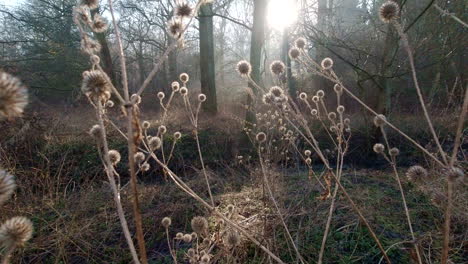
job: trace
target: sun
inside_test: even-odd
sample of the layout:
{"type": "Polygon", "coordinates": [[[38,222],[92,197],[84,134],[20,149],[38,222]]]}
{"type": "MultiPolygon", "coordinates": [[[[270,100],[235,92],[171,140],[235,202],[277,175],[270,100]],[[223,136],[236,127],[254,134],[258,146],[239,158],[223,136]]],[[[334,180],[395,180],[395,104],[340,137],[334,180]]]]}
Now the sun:
{"type": "Polygon", "coordinates": [[[268,9],[267,18],[270,27],[278,30],[282,30],[296,22],[298,16],[298,12],[296,0],[270,0],[268,5],[268,9]]]}

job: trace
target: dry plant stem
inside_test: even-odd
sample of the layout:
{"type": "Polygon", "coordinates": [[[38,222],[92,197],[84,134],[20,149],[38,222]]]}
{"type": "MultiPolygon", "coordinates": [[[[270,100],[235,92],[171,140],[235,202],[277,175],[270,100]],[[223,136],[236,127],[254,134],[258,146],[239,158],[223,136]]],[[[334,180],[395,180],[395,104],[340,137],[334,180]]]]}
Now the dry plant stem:
{"type": "Polygon", "coordinates": [[[455,141],[450,161],[450,167],[453,167],[457,158],[457,155],[459,147],[460,147],[463,128],[463,126],[466,121],[468,110],[468,85],[465,90],[465,93],[464,100],[462,108],[458,122],[456,134],[455,141]]]}
{"type": "Polygon", "coordinates": [[[208,177],[204,163],[203,157],[199,141],[198,132],[197,127],[194,132],[196,140],[197,146],[198,151],[201,164],[204,176],[206,182],[211,204],[214,208],[214,200],[212,194],[210,185],[208,177]]]}
{"type": "Polygon", "coordinates": [[[444,162],[444,163],[448,165],[447,157],[440,143],[437,135],[434,128],[430,117],[426,107],[425,103],[418,81],[416,73],[416,69],[414,63],[414,59],[407,35],[404,32],[400,24],[396,22],[394,24],[402,40],[404,46],[406,50],[410,64],[413,79],[418,96],[423,111],[430,130],[444,162]]]}
{"type": "Polygon", "coordinates": [[[135,249],[128,226],[122,206],[120,198],[120,193],[114,178],[113,170],[113,166],[110,160],[108,155],[109,149],[107,140],[106,136],[106,132],[102,115],[102,106],[101,102],[98,102],[97,107],[97,115],[98,121],[102,131],[101,136],[101,141],[104,153],[103,156],[105,163],[105,170],[108,177],[109,182],[112,189],[114,201],[116,203],[117,211],[122,228],[134,262],[135,264],[139,264],[140,262],[135,249]]]}
{"type": "Polygon", "coordinates": [[[258,154],[262,172],[264,184],[266,187],[268,191],[269,196],[273,203],[282,223],[285,229],[287,235],[293,246],[298,258],[302,264],[304,264],[304,261],[296,245],[294,240],[291,235],[289,230],[284,220],[283,216],[275,199],[269,183],[266,175],[265,166],[264,166],[262,157],[260,149],[258,149],[258,154]]]}
{"type": "Polygon", "coordinates": [[[442,248],[441,264],[446,264],[448,261],[449,248],[450,238],[450,230],[451,216],[453,200],[453,181],[449,180],[447,176],[447,202],[445,214],[444,228],[443,249],[442,248]]]}
{"type": "Polygon", "coordinates": [[[120,62],[121,66],[122,82],[124,93],[124,97],[126,101],[127,121],[127,133],[128,137],[127,139],[130,176],[131,187],[133,192],[133,201],[132,201],[134,217],[136,229],[136,233],[141,262],[144,264],[148,263],[144,238],[140,211],[138,197],[137,182],[134,157],[135,147],[133,125],[134,118],[133,113],[134,106],[129,104],[128,76],[127,78],[126,62],[122,44],[122,40],[119,28],[115,18],[113,7],[113,0],[108,0],[109,8],[111,15],[118,46],[120,62]]]}
{"type": "Polygon", "coordinates": [[[171,255],[173,259],[175,264],[179,263],[177,261],[177,260],[176,256],[172,249],[170,241],[171,241],[170,238],[169,234],[169,230],[166,226],[165,230],[166,228],[166,233],[168,245],[169,250],[171,255]]]}
{"type": "Polygon", "coordinates": [[[468,24],[463,21],[453,14],[448,12],[449,11],[444,10],[441,8],[436,4],[433,6],[440,12],[444,15],[448,15],[449,16],[457,22],[464,26],[468,28],[468,24]]]}

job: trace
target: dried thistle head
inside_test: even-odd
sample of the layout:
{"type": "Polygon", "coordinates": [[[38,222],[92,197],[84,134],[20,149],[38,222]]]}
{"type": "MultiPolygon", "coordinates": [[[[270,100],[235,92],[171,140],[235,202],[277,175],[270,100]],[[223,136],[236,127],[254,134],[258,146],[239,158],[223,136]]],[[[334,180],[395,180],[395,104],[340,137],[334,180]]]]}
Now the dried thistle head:
{"type": "Polygon", "coordinates": [[[132,94],[130,98],[131,103],[135,105],[137,105],[141,103],[142,99],[140,95],[136,94],[132,94]]]}
{"type": "Polygon", "coordinates": [[[200,263],[203,264],[208,264],[210,261],[210,256],[208,254],[204,254],[201,258],[200,263]]]}
{"type": "Polygon", "coordinates": [[[373,147],[374,152],[379,153],[377,154],[383,153],[385,149],[384,145],[380,143],[376,143],[373,147]]]}
{"type": "Polygon", "coordinates": [[[373,121],[375,126],[378,127],[384,126],[386,123],[385,124],[386,120],[386,117],[382,114],[378,114],[380,115],[375,116],[373,121]]]}
{"type": "Polygon", "coordinates": [[[328,118],[331,120],[335,120],[336,118],[336,113],[334,112],[329,112],[328,114],[328,118]]]}
{"type": "Polygon", "coordinates": [[[256,140],[260,143],[262,143],[266,141],[266,137],[267,138],[265,133],[263,132],[259,132],[256,136],[256,140]]]}
{"type": "Polygon", "coordinates": [[[252,70],[251,65],[248,61],[242,60],[243,61],[239,61],[236,66],[236,69],[241,76],[245,77],[250,75],[252,70]]]}
{"type": "Polygon", "coordinates": [[[184,239],[182,240],[186,243],[190,243],[192,241],[192,237],[191,234],[185,234],[182,239],[184,239]]]}
{"type": "Polygon", "coordinates": [[[325,95],[324,91],[322,90],[318,90],[317,93],[316,93],[319,99],[324,97],[325,95]]]}
{"type": "Polygon", "coordinates": [[[13,193],[16,186],[13,175],[2,169],[0,169],[0,206],[10,198],[13,193]]]}
{"type": "Polygon", "coordinates": [[[295,44],[296,48],[300,49],[301,50],[305,49],[305,48],[307,44],[307,42],[305,38],[299,37],[301,38],[299,38],[295,40],[295,44]]]}
{"type": "Polygon", "coordinates": [[[108,155],[109,158],[111,162],[114,166],[120,162],[121,158],[121,157],[120,153],[116,150],[109,150],[108,155]]]}
{"type": "Polygon", "coordinates": [[[184,235],[183,233],[179,232],[177,233],[176,234],[175,239],[180,240],[182,240],[184,235]]]}
{"type": "Polygon", "coordinates": [[[111,100],[107,100],[106,104],[105,102],[105,107],[111,108],[114,107],[114,102],[111,100]]]}
{"type": "Polygon", "coordinates": [[[88,37],[84,37],[81,41],[81,50],[85,53],[89,55],[98,54],[101,50],[102,47],[99,42],[88,37]]]}
{"type": "Polygon", "coordinates": [[[300,99],[305,101],[306,99],[307,101],[307,94],[303,92],[299,94],[299,97],[300,99]]]}
{"type": "Polygon", "coordinates": [[[182,35],[184,28],[182,23],[180,20],[173,17],[167,24],[168,32],[174,39],[178,39],[182,37],[182,35]]]}
{"type": "Polygon", "coordinates": [[[394,147],[395,148],[391,148],[389,151],[389,155],[393,157],[394,157],[398,156],[400,152],[398,148],[394,147]]]}
{"type": "Polygon", "coordinates": [[[111,94],[111,85],[107,76],[104,72],[96,70],[86,71],[83,73],[83,77],[81,89],[83,93],[95,101],[97,100],[106,101],[110,98],[111,94]]]}
{"type": "Polygon", "coordinates": [[[290,49],[288,53],[290,58],[292,59],[290,60],[295,60],[299,58],[300,56],[300,50],[297,48],[294,47],[290,49]]]}
{"type": "Polygon", "coordinates": [[[80,5],[87,6],[88,8],[92,10],[93,9],[97,8],[99,5],[99,0],[81,0],[80,3],[80,5]]]}
{"type": "Polygon", "coordinates": [[[174,134],[174,138],[177,140],[179,140],[181,138],[182,134],[179,132],[175,132],[174,134]]]}
{"type": "Polygon", "coordinates": [[[139,164],[140,163],[141,163],[145,160],[145,156],[144,153],[140,152],[138,152],[134,154],[134,158],[135,162],[139,164]]]}
{"type": "Polygon", "coordinates": [[[271,74],[279,75],[283,74],[285,71],[286,67],[284,63],[282,61],[276,60],[277,61],[273,61],[270,65],[270,71],[273,73],[271,74]]]}
{"type": "Polygon", "coordinates": [[[281,87],[277,86],[274,86],[269,89],[269,93],[270,93],[276,97],[281,97],[284,93],[283,89],[281,87]]]}
{"type": "Polygon", "coordinates": [[[33,229],[33,224],[28,218],[24,217],[14,217],[4,222],[0,227],[0,245],[6,248],[11,248],[20,247],[32,237],[33,229]]]}
{"type": "Polygon", "coordinates": [[[311,151],[309,150],[305,150],[304,152],[305,156],[310,157],[311,155],[311,151]]]}
{"type": "Polygon", "coordinates": [[[96,124],[97,125],[93,125],[89,131],[89,134],[96,139],[98,139],[99,140],[101,136],[102,130],[101,126],[96,124]]]}
{"type": "Polygon", "coordinates": [[[188,89],[186,87],[182,87],[180,90],[180,94],[183,96],[186,96],[188,93],[188,89]]]}
{"type": "Polygon", "coordinates": [[[231,248],[233,248],[239,245],[240,243],[240,236],[238,232],[234,230],[228,230],[224,236],[223,240],[226,245],[231,248]]]}
{"type": "Polygon", "coordinates": [[[163,92],[159,92],[158,91],[157,96],[159,100],[163,100],[165,98],[165,94],[163,92]]]}
{"type": "Polygon", "coordinates": [[[105,32],[108,28],[109,26],[106,20],[101,15],[97,14],[95,14],[92,21],[91,28],[94,32],[99,33],[105,32]]]}
{"type": "Polygon", "coordinates": [[[337,112],[341,114],[343,114],[345,110],[345,107],[342,105],[341,105],[337,107],[337,112]]]}
{"type": "Polygon", "coordinates": [[[199,102],[205,102],[206,100],[207,99],[205,94],[199,94],[198,97],[199,102]]]}
{"type": "Polygon", "coordinates": [[[322,60],[321,65],[324,70],[330,70],[333,66],[333,60],[330,58],[326,58],[322,60]]]}
{"type": "Polygon", "coordinates": [[[0,71],[0,120],[4,118],[8,118],[19,117],[23,114],[25,108],[28,102],[28,98],[27,89],[23,85],[19,79],[7,73],[0,71]]]}
{"type": "Polygon", "coordinates": [[[151,168],[149,163],[147,162],[143,162],[145,163],[141,164],[140,169],[141,167],[141,171],[146,172],[150,170],[150,168],[151,168]]]}
{"type": "Polygon", "coordinates": [[[184,73],[180,74],[179,78],[182,83],[185,84],[189,81],[189,75],[187,73],[184,73]]]}
{"type": "Polygon", "coordinates": [[[172,221],[170,217],[164,217],[161,221],[162,226],[167,229],[170,225],[171,225],[172,221]]]}
{"type": "Polygon", "coordinates": [[[163,135],[166,134],[167,130],[166,126],[162,125],[158,127],[158,130],[159,134],[163,135]]]}
{"type": "Polygon", "coordinates": [[[343,92],[343,87],[339,84],[335,84],[334,87],[334,91],[339,95],[341,95],[343,92]]]}
{"type": "Polygon", "coordinates": [[[179,1],[179,2],[174,12],[174,13],[176,16],[184,18],[184,17],[188,17],[192,16],[193,12],[193,9],[189,3],[185,1],[179,1]]]}
{"type": "Polygon", "coordinates": [[[406,173],[406,175],[410,181],[417,183],[419,183],[423,181],[428,178],[428,173],[426,169],[418,165],[417,165],[410,167],[406,173]]]}
{"type": "Polygon", "coordinates": [[[446,173],[447,176],[449,180],[453,182],[458,181],[463,181],[464,177],[464,172],[461,168],[455,167],[451,167],[453,168],[448,169],[446,173]]]}
{"type": "Polygon", "coordinates": [[[400,11],[400,7],[399,6],[396,2],[392,1],[387,1],[380,7],[379,14],[380,19],[385,23],[389,23],[397,19],[400,11]]]}
{"type": "Polygon", "coordinates": [[[192,230],[198,234],[203,234],[207,232],[208,230],[208,222],[206,218],[201,216],[196,216],[191,220],[191,224],[192,230]]]}
{"type": "Polygon", "coordinates": [[[152,149],[150,150],[155,150],[160,148],[162,143],[160,138],[156,136],[150,138],[148,143],[150,148],[152,149]]]}
{"type": "Polygon", "coordinates": [[[100,62],[100,57],[97,55],[92,55],[91,57],[90,55],[90,60],[93,65],[98,65],[100,62]]]}
{"type": "Polygon", "coordinates": [[[180,88],[180,86],[179,82],[175,81],[173,83],[172,81],[171,87],[173,92],[178,92],[180,88]]]}
{"type": "Polygon", "coordinates": [[[148,129],[150,128],[151,124],[149,121],[145,121],[142,123],[142,127],[147,130],[148,129]]]}
{"type": "Polygon", "coordinates": [[[267,93],[262,96],[262,101],[264,104],[271,105],[273,102],[274,104],[274,95],[270,93],[267,93]]]}

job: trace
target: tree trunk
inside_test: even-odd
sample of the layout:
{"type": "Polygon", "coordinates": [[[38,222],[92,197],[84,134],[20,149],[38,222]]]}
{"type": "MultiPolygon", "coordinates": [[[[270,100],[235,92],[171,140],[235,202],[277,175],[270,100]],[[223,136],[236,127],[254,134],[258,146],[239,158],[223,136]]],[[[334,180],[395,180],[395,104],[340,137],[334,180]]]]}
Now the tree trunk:
{"type": "Polygon", "coordinates": [[[200,72],[201,90],[207,97],[206,101],[203,105],[203,110],[207,112],[215,114],[217,110],[216,85],[215,80],[215,67],[214,50],[213,27],[213,17],[212,4],[205,4],[201,6],[199,13],[199,27],[200,49],[200,72]]]}

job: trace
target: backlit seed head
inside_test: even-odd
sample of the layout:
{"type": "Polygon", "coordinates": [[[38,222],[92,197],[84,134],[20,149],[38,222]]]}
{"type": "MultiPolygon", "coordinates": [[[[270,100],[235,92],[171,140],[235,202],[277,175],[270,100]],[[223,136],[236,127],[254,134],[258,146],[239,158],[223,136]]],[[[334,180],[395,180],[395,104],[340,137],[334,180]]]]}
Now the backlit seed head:
{"type": "Polygon", "coordinates": [[[283,89],[281,87],[277,86],[274,86],[269,89],[269,93],[270,93],[276,97],[281,97],[284,93],[283,89]]]}
{"type": "Polygon", "coordinates": [[[183,73],[181,74],[180,74],[179,78],[182,83],[184,84],[188,83],[189,79],[189,75],[187,73],[183,73]]]}
{"type": "Polygon", "coordinates": [[[183,237],[183,241],[186,243],[190,243],[192,240],[192,236],[189,234],[185,234],[183,237]]]}
{"type": "Polygon", "coordinates": [[[179,132],[175,132],[174,134],[174,138],[177,140],[181,138],[182,134],[179,132]]]}
{"type": "Polygon", "coordinates": [[[164,228],[168,228],[171,224],[172,222],[171,218],[167,217],[165,217],[161,220],[161,224],[164,228]]]}
{"type": "Polygon", "coordinates": [[[391,148],[389,151],[389,155],[393,157],[394,157],[398,156],[400,152],[398,148],[394,147],[395,148],[391,148]]]}
{"type": "Polygon", "coordinates": [[[311,111],[311,115],[316,116],[318,115],[318,111],[316,109],[312,109],[311,111]]]}
{"type": "Polygon", "coordinates": [[[263,132],[259,132],[256,136],[256,140],[260,143],[262,143],[266,141],[266,137],[267,138],[265,133],[263,132]]]}
{"type": "Polygon", "coordinates": [[[208,254],[204,254],[201,258],[201,263],[204,264],[208,264],[210,261],[210,256],[208,254]]]}
{"type": "Polygon", "coordinates": [[[101,33],[106,32],[109,26],[106,20],[101,15],[97,14],[95,14],[92,21],[91,28],[94,32],[99,33],[101,33]]]}
{"type": "Polygon", "coordinates": [[[142,99],[140,95],[136,94],[132,94],[130,98],[130,100],[132,103],[137,105],[141,103],[142,99]]]}
{"type": "Polygon", "coordinates": [[[301,38],[299,38],[295,40],[295,44],[296,48],[300,49],[301,50],[305,49],[305,48],[307,44],[307,42],[305,38],[299,37],[301,38]]]}
{"type": "Polygon", "coordinates": [[[158,91],[157,96],[159,99],[159,100],[163,100],[165,98],[165,94],[163,92],[159,92],[158,91]]]}
{"type": "Polygon", "coordinates": [[[318,95],[319,99],[324,97],[325,96],[325,92],[322,90],[318,90],[317,93],[317,97],[318,95]]]}
{"type": "Polygon", "coordinates": [[[337,112],[341,114],[343,114],[345,110],[345,107],[341,105],[337,107],[337,112]]]}
{"type": "Polygon", "coordinates": [[[313,96],[312,99],[313,102],[318,103],[319,101],[319,97],[317,96],[313,96]]]}
{"type": "Polygon", "coordinates": [[[177,6],[174,13],[175,13],[175,15],[183,18],[184,17],[190,17],[193,13],[193,9],[190,4],[185,1],[180,1],[180,2],[177,6]]]}
{"type": "Polygon", "coordinates": [[[330,58],[326,58],[322,60],[321,65],[324,70],[330,70],[333,66],[333,60],[330,58]]]}
{"type": "Polygon", "coordinates": [[[150,170],[150,168],[151,168],[149,163],[145,162],[141,165],[141,171],[146,172],[150,170]]]}
{"type": "Polygon", "coordinates": [[[97,55],[92,55],[90,58],[91,63],[94,65],[96,65],[100,63],[100,57],[97,55]]]}
{"type": "Polygon", "coordinates": [[[109,100],[105,103],[105,107],[110,108],[114,107],[114,102],[111,100],[109,100]]]}
{"type": "Polygon", "coordinates": [[[89,55],[98,54],[101,50],[102,47],[100,43],[88,37],[84,37],[81,42],[81,50],[85,53],[89,55]]]}
{"type": "Polygon", "coordinates": [[[462,181],[464,177],[464,172],[461,168],[453,167],[449,169],[448,169],[446,174],[449,180],[452,181],[462,181]]]}
{"type": "Polygon", "coordinates": [[[192,240],[196,240],[198,236],[197,233],[193,232],[190,234],[192,238],[192,240]]]}
{"type": "Polygon", "coordinates": [[[33,224],[28,218],[24,217],[14,217],[4,222],[0,227],[0,245],[6,248],[16,247],[20,247],[24,245],[26,241],[27,241],[32,237],[33,229],[33,224]]]}
{"type": "Polygon", "coordinates": [[[10,198],[13,193],[16,186],[13,175],[2,169],[0,169],[0,206],[10,198]]]}
{"type": "Polygon", "coordinates": [[[392,1],[386,1],[381,7],[379,11],[379,16],[381,20],[385,23],[389,23],[397,19],[399,15],[400,9],[399,5],[396,2],[392,1]]]}
{"type": "Polygon", "coordinates": [[[343,122],[344,122],[345,125],[349,126],[350,124],[350,119],[349,118],[345,118],[343,122]]]}
{"type": "Polygon", "coordinates": [[[154,150],[159,149],[161,146],[161,139],[159,137],[155,136],[156,137],[151,137],[151,138],[148,143],[151,149],[154,150]]]}
{"type": "Polygon", "coordinates": [[[303,100],[307,100],[307,94],[303,92],[299,94],[299,98],[303,100]]]}
{"type": "Polygon", "coordinates": [[[384,115],[380,114],[376,116],[375,116],[373,121],[375,126],[378,127],[384,126],[386,124],[385,121],[386,121],[386,117],[384,115]]]}
{"type": "Polygon", "coordinates": [[[423,182],[423,181],[427,179],[428,174],[427,170],[422,167],[418,165],[416,165],[411,167],[410,167],[406,173],[407,178],[411,181],[417,183],[423,182]]]}
{"type": "Polygon", "coordinates": [[[195,256],[195,252],[196,253],[194,249],[192,248],[191,248],[187,251],[187,255],[190,257],[191,257],[195,256]]]}
{"type": "Polygon", "coordinates": [[[307,165],[311,165],[312,161],[311,158],[306,158],[305,162],[306,162],[307,165]]]}
{"type": "Polygon", "coordinates": [[[180,90],[180,94],[184,96],[186,96],[188,93],[188,89],[186,87],[182,87],[180,90]]]}
{"type": "Polygon", "coordinates": [[[262,102],[267,105],[270,105],[274,103],[274,95],[270,93],[267,93],[262,96],[262,102]]]}
{"type": "Polygon", "coordinates": [[[341,85],[337,84],[334,85],[334,90],[337,94],[341,95],[343,92],[343,87],[341,85]]]}
{"type": "Polygon", "coordinates": [[[175,239],[180,240],[182,240],[184,235],[183,233],[179,232],[175,234],[177,235],[176,236],[175,239]]]}
{"type": "Polygon", "coordinates": [[[206,95],[204,94],[199,94],[198,97],[199,102],[205,102],[206,100],[206,95]]]}
{"type": "Polygon", "coordinates": [[[377,154],[383,153],[385,149],[384,145],[380,143],[376,143],[373,147],[374,152],[379,153],[377,154]]]}
{"type": "Polygon", "coordinates": [[[248,61],[242,60],[241,62],[240,60],[236,66],[236,68],[239,74],[244,77],[249,76],[251,73],[251,65],[248,61]]]}
{"type": "Polygon", "coordinates": [[[83,77],[81,89],[83,93],[89,97],[93,100],[97,100],[106,101],[110,98],[111,94],[111,85],[107,76],[104,72],[95,70],[90,71],[83,72],[83,77]]]}
{"type": "Polygon", "coordinates": [[[273,61],[270,65],[270,71],[273,73],[271,74],[279,75],[284,73],[286,67],[282,61],[276,60],[278,61],[273,61]]]}
{"type": "Polygon", "coordinates": [[[182,37],[183,30],[184,28],[182,22],[174,17],[172,18],[171,18],[167,24],[168,31],[171,36],[175,39],[178,39],[182,37]]]}
{"type": "Polygon", "coordinates": [[[19,79],[7,73],[0,71],[0,120],[4,118],[8,118],[19,117],[21,116],[28,102],[28,96],[27,91],[19,79]]]}
{"type": "Polygon", "coordinates": [[[198,234],[204,234],[208,229],[208,222],[206,218],[201,216],[196,216],[198,217],[194,217],[191,221],[191,224],[192,230],[198,234]]]}
{"type": "Polygon", "coordinates": [[[290,60],[295,60],[299,58],[300,54],[300,50],[298,48],[294,48],[294,47],[290,49],[289,52],[289,57],[292,59],[290,60]]]}
{"type": "Polygon", "coordinates": [[[140,152],[138,152],[134,154],[134,159],[136,163],[141,163],[145,160],[145,156],[144,153],[140,152]]]}
{"type": "Polygon", "coordinates": [[[311,151],[309,150],[305,150],[304,152],[305,156],[310,157],[311,153],[311,151]]]}
{"type": "MultiPolygon", "coordinates": [[[[235,208],[234,205],[230,204],[227,206],[227,210],[231,213],[233,212],[235,208]]],[[[242,159],[241,157],[240,159],[242,159]]]]}
{"type": "Polygon", "coordinates": [[[142,124],[142,127],[145,129],[149,129],[151,125],[152,124],[148,121],[144,121],[142,124]]]}
{"type": "Polygon", "coordinates": [[[179,82],[175,81],[173,83],[172,81],[171,87],[173,92],[178,92],[180,88],[180,86],[179,82]]]}
{"type": "Polygon", "coordinates": [[[223,239],[224,242],[231,248],[238,246],[240,243],[240,236],[238,232],[234,230],[231,230],[227,231],[223,239]]]}
{"type": "Polygon", "coordinates": [[[120,153],[116,150],[109,150],[108,155],[109,158],[112,164],[115,165],[119,163],[121,159],[121,157],[120,153]]]}
{"type": "Polygon", "coordinates": [[[162,125],[158,127],[158,132],[162,135],[166,134],[167,130],[166,126],[162,125]]]}
{"type": "Polygon", "coordinates": [[[329,119],[334,120],[336,119],[336,113],[334,112],[329,112],[328,117],[329,119]]]}
{"type": "Polygon", "coordinates": [[[93,125],[89,131],[89,134],[95,138],[98,139],[100,138],[102,129],[101,129],[100,125],[96,125],[98,124],[94,125],[93,125]]]}

